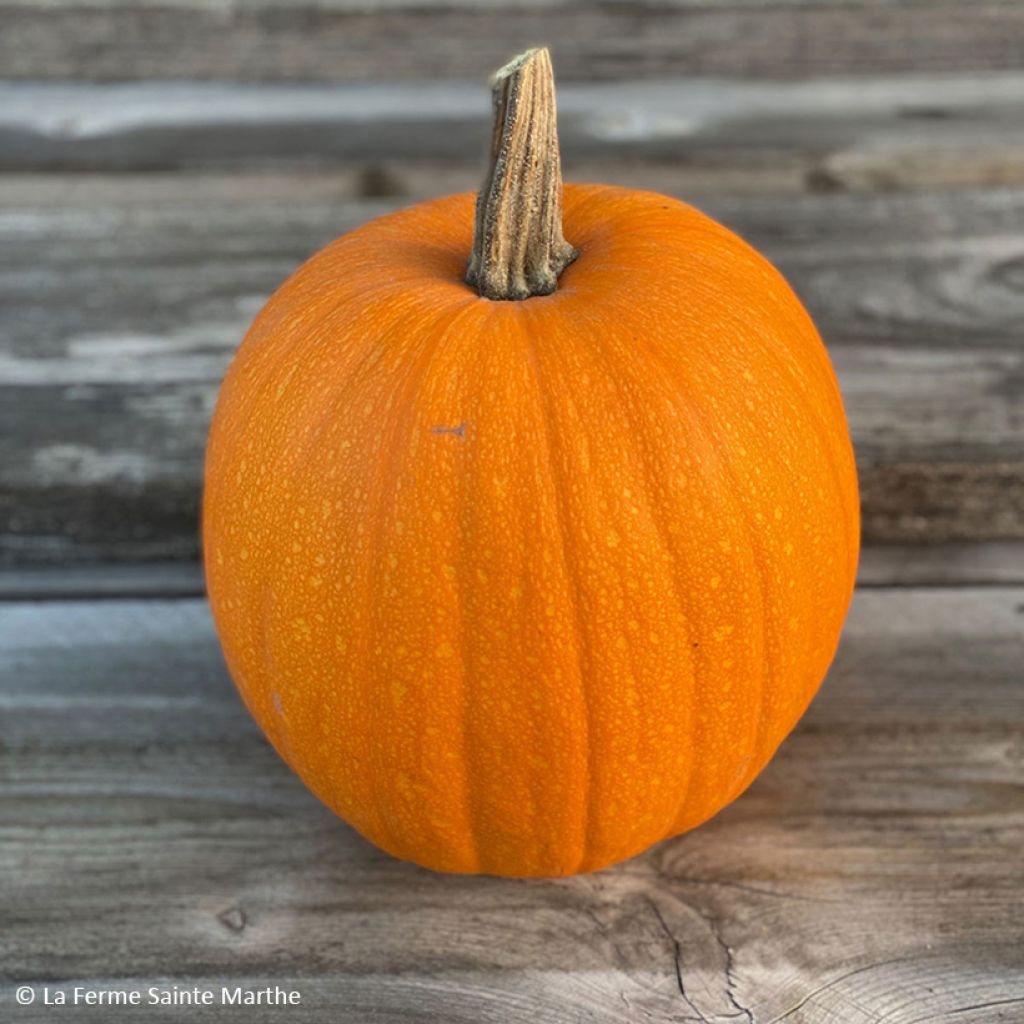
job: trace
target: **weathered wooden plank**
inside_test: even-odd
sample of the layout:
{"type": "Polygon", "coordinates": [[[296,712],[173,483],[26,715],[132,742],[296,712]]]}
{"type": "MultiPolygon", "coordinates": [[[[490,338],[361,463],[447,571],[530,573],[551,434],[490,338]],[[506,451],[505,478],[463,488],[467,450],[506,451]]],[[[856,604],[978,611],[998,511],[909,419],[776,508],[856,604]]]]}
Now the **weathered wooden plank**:
{"type": "MultiPolygon", "coordinates": [[[[74,565],[33,567],[28,569],[0,569],[0,601],[41,601],[70,600],[175,598],[203,596],[205,589],[202,568],[198,562],[164,562],[162,563],[74,565]]],[[[1005,552],[997,556],[988,556],[987,562],[1013,563],[1018,559],[1015,554],[1005,552]]],[[[894,559],[893,572],[900,572],[900,559],[894,559]]],[[[1024,571],[1024,546],[1022,546],[1020,568],[1024,571]]],[[[1004,583],[1007,575],[1000,570],[998,577],[1004,583]]],[[[887,580],[891,574],[882,568],[887,580]]]]}
{"type": "Polygon", "coordinates": [[[102,80],[144,78],[261,81],[385,80],[485,76],[519,49],[551,40],[563,80],[608,80],[676,74],[711,76],[800,78],[812,75],[1019,68],[1024,34],[1024,12],[1014,0],[838,3],[745,2],[687,3],[649,1],[625,4],[574,2],[505,5],[456,3],[386,4],[265,2],[224,4],[204,2],[92,3],[58,0],[43,3],[6,0],[0,8],[0,75],[5,78],[102,80]]]}
{"type": "MultiPolygon", "coordinates": [[[[142,989],[152,984],[280,985],[303,993],[289,1019],[354,1021],[664,1021],[912,1024],[923,1020],[989,1023],[1019,1020],[1024,998],[1024,925],[1017,910],[1024,894],[1021,721],[1024,711],[1019,660],[1024,588],[865,590],[857,594],[837,661],[812,709],[750,791],[706,826],[596,876],[530,883],[433,875],[379,854],[320,806],[285,769],[249,720],[222,667],[204,602],[59,602],[0,605],[0,697],[4,746],[0,750],[0,885],[3,982],[142,989]]],[[[52,1020],[54,1011],[38,1005],[17,1012],[26,1021],[52,1020]]],[[[155,1008],[116,1011],[120,1020],[154,1019],[155,1008]]],[[[110,1020],[103,1009],[75,1011],[75,1020],[110,1020]]],[[[278,1008],[247,1013],[246,1020],[281,1020],[278,1008]]],[[[203,1017],[224,1021],[238,1010],[214,1006],[203,1017]]]]}
{"type": "MultiPolygon", "coordinates": [[[[16,184],[0,207],[0,304],[5,310],[0,333],[0,509],[6,529],[0,548],[6,562],[195,558],[198,488],[206,427],[220,377],[248,322],[270,292],[302,259],[330,237],[396,205],[396,200],[331,201],[329,178],[277,177],[160,180],[145,188],[126,178],[118,195],[99,199],[86,180],[57,194],[30,183],[31,202],[20,202],[16,184]]],[[[841,379],[862,471],[867,540],[1021,538],[1024,534],[1024,351],[1020,343],[1021,304],[1017,267],[1024,256],[1024,243],[1011,226],[1024,216],[1024,192],[1015,189],[974,192],[710,199],[701,204],[763,249],[787,273],[820,325],[841,379]]]]}
{"type": "MultiPolygon", "coordinates": [[[[238,8],[271,7],[279,11],[317,9],[356,13],[442,10],[456,11],[478,8],[520,11],[599,6],[601,0],[543,0],[234,0],[238,8]]],[[[727,0],[730,8],[774,8],[784,4],[789,7],[812,6],[846,7],[864,11],[915,2],[913,0],[727,0]]],[[[193,11],[213,10],[219,5],[220,0],[59,0],[65,6],[117,10],[133,6],[165,7],[193,11]]],[[[708,0],[655,0],[650,9],[678,10],[699,9],[708,6],[708,0]]],[[[53,7],[55,0],[4,0],[8,4],[25,9],[53,7]]]]}
{"type": "Polygon", "coordinates": [[[1024,544],[1017,542],[963,542],[940,544],[896,544],[868,545],[862,549],[858,574],[858,587],[889,587],[910,586],[923,587],[965,585],[972,586],[1024,584],[1024,544]]]}
{"type": "MultiPolygon", "coordinates": [[[[41,355],[67,340],[34,330],[28,310],[40,317],[73,317],[81,335],[90,337],[105,324],[113,335],[125,321],[139,322],[139,310],[154,310],[161,321],[174,314],[175,295],[205,303],[190,323],[224,324],[224,338],[256,310],[267,290],[319,245],[369,218],[427,196],[407,195],[346,201],[355,187],[350,175],[329,173],[274,175],[7,178],[0,193],[1,285],[5,309],[5,350],[13,342],[22,355],[41,355]],[[141,287],[159,294],[133,302],[141,287]],[[228,295],[217,308],[212,300],[228,295]]],[[[700,205],[767,252],[812,306],[828,340],[842,346],[863,341],[905,349],[943,349],[951,362],[946,372],[955,373],[965,345],[1016,354],[1020,347],[1019,238],[1012,225],[1024,214],[1024,189],[988,189],[876,195],[704,196],[700,205]]],[[[116,354],[99,352],[100,362],[80,350],[78,369],[100,380],[116,354]]],[[[469,184],[440,165],[430,182],[440,194],[469,184]]],[[[40,383],[37,369],[5,366],[8,380],[40,383]]],[[[897,359],[889,370],[911,377],[917,372],[897,359]]],[[[634,172],[609,183],[638,184],[634,172]]]]}
{"type": "MultiPolygon", "coordinates": [[[[787,174],[801,186],[819,188],[874,188],[908,184],[1019,183],[1024,179],[1024,74],[1018,71],[970,75],[952,74],[788,82],[686,79],[562,85],[559,94],[560,136],[567,168],[574,173],[597,161],[665,165],[653,173],[730,172],[735,176],[787,174]]],[[[468,185],[476,179],[488,135],[488,95],[483,83],[432,82],[321,86],[249,85],[210,82],[97,84],[0,82],[0,169],[112,170],[214,167],[226,164],[348,162],[371,167],[387,161],[397,182],[418,173],[423,160],[464,161],[468,185]]]]}
{"type": "Polygon", "coordinates": [[[1024,536],[1024,460],[1017,458],[1012,461],[996,461],[977,464],[957,463],[869,465],[860,472],[863,535],[869,539],[897,538],[918,541],[941,542],[968,537],[983,539],[1024,536]]]}

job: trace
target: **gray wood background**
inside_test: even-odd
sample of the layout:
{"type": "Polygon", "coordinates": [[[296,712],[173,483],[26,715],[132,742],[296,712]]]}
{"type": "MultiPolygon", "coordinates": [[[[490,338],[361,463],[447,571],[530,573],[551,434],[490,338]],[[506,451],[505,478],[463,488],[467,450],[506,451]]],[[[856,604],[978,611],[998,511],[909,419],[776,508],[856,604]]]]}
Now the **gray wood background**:
{"type": "Polygon", "coordinates": [[[557,0],[0,0],[0,1020],[27,1021],[674,1022],[705,1024],[983,1024],[1024,1020],[1024,48],[1024,5],[1016,0],[557,0]],[[224,671],[203,598],[196,525],[203,441],[218,382],[247,324],[275,285],[321,244],[374,215],[439,193],[476,188],[488,137],[486,76],[513,52],[541,41],[553,46],[567,177],[656,189],[696,203],[758,245],[790,278],[822,330],[844,389],[862,479],[865,548],[858,593],[836,665],[810,712],[751,791],[709,824],[608,872],[563,881],[528,883],[435,876],[381,855],[316,803],[275,757],[243,710],[224,671]],[[15,986],[284,985],[303,992],[298,1008],[111,1011],[14,1005],[15,986]]]}

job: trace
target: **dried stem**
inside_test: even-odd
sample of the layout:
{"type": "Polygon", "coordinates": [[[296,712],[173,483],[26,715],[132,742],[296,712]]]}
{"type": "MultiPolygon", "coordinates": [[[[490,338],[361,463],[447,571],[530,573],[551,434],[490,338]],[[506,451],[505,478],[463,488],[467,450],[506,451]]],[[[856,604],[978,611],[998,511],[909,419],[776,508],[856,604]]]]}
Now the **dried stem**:
{"type": "Polygon", "coordinates": [[[496,73],[493,84],[494,124],[489,168],[477,200],[473,245],[466,276],[482,297],[497,300],[519,300],[555,292],[560,274],[579,254],[564,238],[562,227],[562,186],[553,73],[548,49],[530,49],[496,73]]]}

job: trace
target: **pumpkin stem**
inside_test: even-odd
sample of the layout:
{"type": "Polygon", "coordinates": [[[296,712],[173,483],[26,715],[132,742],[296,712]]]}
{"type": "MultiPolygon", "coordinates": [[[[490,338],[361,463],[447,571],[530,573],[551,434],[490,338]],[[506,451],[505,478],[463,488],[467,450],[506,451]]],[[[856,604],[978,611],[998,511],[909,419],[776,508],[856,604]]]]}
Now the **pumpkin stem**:
{"type": "Polygon", "coordinates": [[[476,287],[482,297],[495,300],[519,300],[555,292],[560,274],[579,254],[564,238],[562,227],[562,181],[556,123],[554,80],[549,50],[541,48],[528,50],[497,72],[493,80],[494,122],[489,166],[477,199],[473,245],[465,280],[476,287]]]}

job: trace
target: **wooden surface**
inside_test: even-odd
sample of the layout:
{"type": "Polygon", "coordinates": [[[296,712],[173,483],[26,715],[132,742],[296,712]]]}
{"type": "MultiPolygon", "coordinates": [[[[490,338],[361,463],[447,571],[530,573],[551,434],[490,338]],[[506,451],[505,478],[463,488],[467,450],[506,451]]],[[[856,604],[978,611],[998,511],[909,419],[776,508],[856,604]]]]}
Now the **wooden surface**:
{"type": "MultiPolygon", "coordinates": [[[[638,161],[652,162],[661,181],[669,170],[689,190],[727,192],[745,184],[749,190],[812,187],[822,189],[1022,182],[1024,70],[1018,70],[772,81],[691,77],[576,83],[559,78],[559,130],[563,153],[581,179],[597,171],[624,174],[638,161]]],[[[318,164],[350,160],[363,167],[390,162],[376,188],[396,192],[476,187],[487,139],[488,93],[482,81],[374,82],[314,85],[222,82],[0,83],[0,168],[112,170],[251,166],[255,162],[318,164]],[[423,180],[425,160],[456,162],[449,179],[423,180]]]]}
{"type": "Polygon", "coordinates": [[[0,1021],[188,1020],[595,1024],[1021,1024],[1024,1012],[1024,6],[1015,0],[215,0],[0,0],[0,1021]],[[196,526],[203,442],[219,379],[250,320],[273,288],[318,246],[370,217],[435,194],[476,188],[489,135],[487,75],[520,48],[548,42],[556,62],[566,178],[654,189],[694,202],[759,246],[787,275],[819,324],[842,385],[860,466],[865,541],[857,595],[838,659],[811,711],[748,793],[706,826],[600,875],[536,884],[432,875],[379,854],[316,803],[274,755],[244,711],[223,668],[203,597],[196,526]],[[14,1005],[15,986],[58,989],[282,985],[302,992],[299,1007],[107,1010],[14,1005]]]}
{"type": "MultiPolygon", "coordinates": [[[[247,716],[224,670],[205,604],[197,599],[41,601],[0,605],[0,665],[4,669],[0,873],[2,971],[10,982],[142,989],[165,982],[213,987],[275,983],[302,992],[301,1006],[246,1013],[246,1021],[655,1022],[701,1021],[989,1024],[1024,1020],[1023,860],[1024,700],[1020,671],[1024,586],[864,588],[857,594],[839,657],[813,708],[749,792],[707,825],[612,870],[559,882],[523,882],[435,875],[380,854],[316,802],[278,759],[247,716]]],[[[77,1010],[79,1021],[187,1019],[145,1007],[135,1011],[77,1010]]],[[[39,1006],[10,1012],[12,1022],[65,1019],[39,1006]]],[[[195,1020],[238,1020],[236,1009],[211,1007],[195,1020]]]]}
{"type": "MultiPolygon", "coordinates": [[[[218,381],[248,323],[274,286],[320,245],[368,218],[426,197],[476,187],[487,142],[487,54],[467,46],[438,79],[339,54],[327,82],[317,62],[321,23],[331,22],[420,60],[451,48],[446,19],[460,20],[463,43],[505,17],[527,32],[535,5],[422,5],[391,0],[369,15],[366,5],[333,0],[311,10],[295,3],[247,3],[225,8],[196,0],[137,5],[1,2],[9,43],[29,23],[52,48],[91,40],[71,82],[41,59],[33,81],[20,81],[14,54],[0,65],[0,308],[0,563],[9,566],[195,559],[202,450],[218,381]],[[202,46],[177,63],[179,82],[140,80],[149,50],[211,19],[235,48],[270,40],[303,39],[241,75],[214,63],[188,71],[202,46]],[[116,56],[121,73],[110,76],[94,62],[116,56]],[[63,18],[78,24],[78,34],[56,31],[63,18]]],[[[655,189],[693,201],[755,243],[785,271],[820,326],[843,387],[861,472],[865,539],[888,543],[1024,538],[1024,349],[1021,345],[1024,193],[1024,72],[977,43],[978,32],[1014,52],[1019,4],[973,6],[968,32],[961,7],[927,4],[927,53],[957,44],[959,60],[917,61],[918,45],[902,40],[902,63],[891,66],[893,24],[914,25],[926,8],[910,3],[729,3],[707,7],[679,0],[630,14],[632,30],[612,39],[600,25],[627,16],[615,5],[558,4],[555,18],[580,20],[571,47],[634,55],[651,32],[712,24],[738,47],[735,25],[753,18],[762,34],[739,42],[781,56],[764,38],[799,29],[803,57],[848,44],[820,41],[821,19],[848,22],[862,59],[850,66],[809,67],[799,61],[726,77],[684,59],[611,73],[605,64],[562,59],[555,30],[566,177],[655,189]]]]}
{"type": "MultiPolygon", "coordinates": [[[[8,524],[0,555],[7,563],[193,558],[197,555],[197,507],[205,433],[218,382],[245,328],[272,288],[309,253],[339,233],[408,199],[337,196],[334,177],[327,173],[234,177],[175,175],[120,179],[11,177],[0,205],[0,304],[5,310],[0,337],[0,514],[8,524]]],[[[975,189],[705,197],[700,204],[764,250],[789,277],[817,320],[841,380],[861,470],[865,538],[870,541],[1024,538],[1024,355],[1019,334],[1024,305],[1020,297],[1024,237],[1010,227],[1024,219],[1024,188],[975,189]]]]}
{"type": "Polygon", "coordinates": [[[635,0],[631,2],[499,0],[243,0],[232,3],[198,0],[3,0],[0,63],[6,77],[25,79],[203,79],[305,81],[428,79],[446,76],[480,77],[500,66],[512,54],[541,39],[551,40],[561,77],[566,81],[693,74],[728,77],[791,78],[828,74],[1020,68],[1024,32],[1024,8],[1014,0],[684,0],[635,0]]]}

